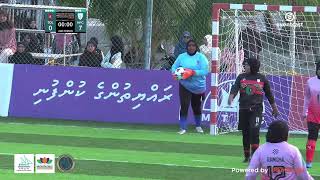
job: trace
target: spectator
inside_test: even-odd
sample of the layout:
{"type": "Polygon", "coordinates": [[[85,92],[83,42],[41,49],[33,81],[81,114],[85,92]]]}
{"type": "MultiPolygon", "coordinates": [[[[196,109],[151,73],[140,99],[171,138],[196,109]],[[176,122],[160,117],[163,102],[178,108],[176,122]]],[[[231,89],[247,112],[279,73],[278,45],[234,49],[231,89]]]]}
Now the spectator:
{"type": "Polygon", "coordinates": [[[24,43],[26,47],[24,48],[26,48],[26,52],[36,53],[40,53],[43,52],[41,48],[39,43],[37,41],[37,37],[33,34],[25,34],[23,40],[24,43]]]}
{"type": "Polygon", "coordinates": [[[97,45],[95,41],[88,41],[87,44],[86,48],[84,52],[80,57],[79,66],[97,67],[100,67],[100,64],[102,60],[102,55],[96,51],[97,47],[97,45]]]}
{"type": "Polygon", "coordinates": [[[239,38],[240,44],[241,42],[243,47],[244,53],[244,59],[254,58],[259,59],[259,54],[262,49],[262,44],[260,38],[260,36],[256,29],[256,26],[255,21],[251,20],[250,20],[246,29],[242,30],[239,38]]]}
{"type": "MultiPolygon", "coordinates": [[[[64,46],[67,52],[71,47],[71,45],[73,38],[71,34],[56,34],[55,37],[55,46],[54,53],[59,54],[63,54],[64,48],[64,46]],[[66,40],[64,43],[64,36],[66,36],[66,40]]],[[[65,52],[66,54],[68,53],[66,52],[65,52]]]]}
{"type": "Polygon", "coordinates": [[[8,63],[8,57],[12,55],[13,55],[16,50],[16,38],[15,29],[13,23],[8,20],[8,15],[2,10],[0,10],[0,63],[8,63]]]}
{"type": "Polygon", "coordinates": [[[211,57],[212,49],[211,51],[212,45],[212,35],[206,35],[203,40],[204,42],[204,44],[199,47],[200,51],[200,52],[204,54],[208,60],[209,64],[209,72],[211,72],[211,65],[212,55],[211,57]]]}
{"type": "Polygon", "coordinates": [[[35,60],[30,53],[26,51],[26,48],[24,42],[19,42],[17,45],[17,51],[14,55],[9,58],[9,63],[20,64],[35,64],[42,65],[43,63],[43,62],[35,60]]]}
{"type": "Polygon", "coordinates": [[[102,51],[98,48],[99,43],[97,38],[96,37],[92,37],[91,36],[90,41],[92,41],[96,42],[97,46],[97,47],[96,51],[101,54],[102,54],[102,59],[104,56],[104,55],[102,51]]]}
{"type": "Polygon", "coordinates": [[[190,32],[186,31],[184,32],[183,32],[182,36],[179,41],[179,43],[175,46],[174,55],[176,59],[180,54],[187,52],[186,46],[188,41],[192,39],[190,32]]]}
{"type": "Polygon", "coordinates": [[[143,65],[141,57],[142,57],[141,55],[143,54],[142,49],[138,49],[138,50],[134,47],[130,48],[124,57],[123,63],[125,64],[124,66],[128,69],[138,69],[143,68],[143,65]]]}
{"type": "Polygon", "coordinates": [[[244,52],[242,49],[238,50],[238,58],[240,59],[237,59],[236,52],[234,52],[234,49],[226,48],[224,48],[221,54],[220,59],[220,65],[219,63],[220,72],[236,72],[240,73],[244,71],[243,64],[242,66],[244,59],[244,52]],[[240,69],[237,69],[238,68],[240,69]]]}
{"type": "Polygon", "coordinates": [[[122,41],[121,37],[117,36],[113,36],[111,39],[112,46],[110,50],[105,57],[104,56],[102,63],[101,61],[101,66],[105,68],[122,68],[126,65],[123,62],[124,49],[124,45],[122,41]]]}
{"type": "MultiPolygon", "coordinates": [[[[23,35],[22,33],[22,38],[23,38],[25,34],[29,34],[33,36],[34,36],[35,43],[40,47],[41,51],[42,51],[44,44],[44,36],[42,34],[38,33],[24,33],[23,35]]],[[[30,29],[37,30],[37,25],[35,20],[29,19],[26,22],[25,26],[24,24],[25,29],[30,29]]]]}

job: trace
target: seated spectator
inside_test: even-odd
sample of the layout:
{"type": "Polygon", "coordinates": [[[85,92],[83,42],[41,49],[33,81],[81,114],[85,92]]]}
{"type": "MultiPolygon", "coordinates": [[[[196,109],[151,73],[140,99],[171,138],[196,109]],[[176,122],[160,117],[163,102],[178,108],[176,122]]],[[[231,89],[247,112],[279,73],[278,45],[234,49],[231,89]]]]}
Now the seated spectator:
{"type": "Polygon", "coordinates": [[[186,31],[184,32],[183,33],[181,37],[180,36],[179,43],[175,46],[174,55],[176,59],[180,54],[187,52],[186,45],[188,41],[192,39],[190,32],[186,31]]]}
{"type": "Polygon", "coordinates": [[[87,44],[86,48],[84,52],[80,57],[79,66],[96,67],[100,67],[100,64],[102,60],[102,54],[98,52],[97,51],[97,46],[96,42],[91,40],[92,41],[88,41],[87,44]]]}
{"type": "Polygon", "coordinates": [[[35,53],[39,53],[43,52],[41,46],[40,48],[40,44],[38,42],[37,37],[33,34],[25,34],[23,38],[23,41],[25,45],[26,51],[27,52],[35,53]]]}
{"type": "MultiPolygon", "coordinates": [[[[43,34],[37,33],[24,33],[22,34],[22,38],[27,34],[32,34],[35,38],[36,42],[40,48],[42,50],[44,46],[44,38],[43,34]]],[[[28,19],[25,24],[24,27],[26,29],[30,29],[37,30],[37,26],[36,21],[32,19],[28,19]]]]}
{"type": "Polygon", "coordinates": [[[9,63],[20,64],[36,64],[41,65],[44,63],[40,60],[38,60],[34,59],[30,53],[26,51],[26,48],[24,43],[23,42],[19,42],[17,45],[17,52],[9,58],[9,63]]]}
{"type": "Polygon", "coordinates": [[[241,48],[238,52],[238,56],[239,60],[237,60],[235,51],[233,48],[233,50],[229,48],[224,48],[221,54],[220,59],[219,65],[220,71],[221,72],[236,72],[238,67],[239,69],[239,73],[243,72],[244,69],[243,68],[242,64],[244,60],[244,52],[241,48]]]}
{"type": "Polygon", "coordinates": [[[102,63],[101,61],[101,66],[105,68],[124,68],[125,65],[122,60],[123,59],[124,51],[124,45],[122,41],[121,37],[117,36],[113,36],[111,39],[112,45],[111,49],[103,59],[102,63]]]}
{"type": "Polygon", "coordinates": [[[209,64],[209,72],[211,72],[211,67],[212,55],[211,57],[212,49],[211,51],[212,45],[212,35],[206,35],[203,40],[204,42],[204,44],[199,47],[201,53],[202,53],[207,57],[209,64]]]}
{"type": "Polygon", "coordinates": [[[0,10],[0,63],[8,63],[8,57],[12,55],[13,55],[16,50],[16,36],[15,29],[13,23],[8,20],[8,16],[6,12],[2,10],[0,10]]]}
{"type": "Polygon", "coordinates": [[[97,47],[96,51],[101,54],[102,54],[102,59],[104,56],[104,55],[102,51],[98,48],[99,43],[97,38],[96,37],[92,37],[91,39],[90,37],[90,41],[92,41],[96,42],[97,46],[97,47]]]}
{"type": "Polygon", "coordinates": [[[54,39],[55,44],[54,49],[54,53],[58,54],[62,54],[64,53],[63,51],[65,46],[66,51],[65,54],[69,54],[68,53],[67,51],[71,51],[68,49],[71,49],[73,38],[72,34],[66,34],[65,37],[66,35],[66,39],[64,42],[64,34],[59,34],[59,33],[55,35],[55,41],[54,39]]]}

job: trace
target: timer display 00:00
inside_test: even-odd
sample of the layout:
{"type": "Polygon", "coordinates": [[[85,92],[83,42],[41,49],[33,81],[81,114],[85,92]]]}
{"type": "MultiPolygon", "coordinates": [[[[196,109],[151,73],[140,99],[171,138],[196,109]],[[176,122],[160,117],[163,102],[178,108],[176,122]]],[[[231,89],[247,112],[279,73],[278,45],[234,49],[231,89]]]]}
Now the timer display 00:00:
{"type": "Polygon", "coordinates": [[[58,24],[58,27],[73,27],[74,23],[72,22],[58,22],[57,26],[58,24]]]}

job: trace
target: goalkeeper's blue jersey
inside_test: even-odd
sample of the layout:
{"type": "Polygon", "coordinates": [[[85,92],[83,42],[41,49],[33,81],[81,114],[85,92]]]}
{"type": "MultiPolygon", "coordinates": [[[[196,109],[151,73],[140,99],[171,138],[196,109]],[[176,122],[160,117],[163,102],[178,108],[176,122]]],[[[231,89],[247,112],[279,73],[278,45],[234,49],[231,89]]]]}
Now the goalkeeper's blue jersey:
{"type": "Polygon", "coordinates": [[[191,56],[187,53],[183,53],[179,55],[175,62],[172,66],[172,72],[176,72],[174,71],[179,67],[181,67],[191,69],[195,71],[195,75],[194,75],[189,78],[184,80],[180,80],[180,84],[186,88],[186,89],[195,94],[200,94],[205,92],[206,90],[206,76],[209,72],[208,61],[206,57],[206,56],[201,53],[197,52],[195,55],[191,56]]]}

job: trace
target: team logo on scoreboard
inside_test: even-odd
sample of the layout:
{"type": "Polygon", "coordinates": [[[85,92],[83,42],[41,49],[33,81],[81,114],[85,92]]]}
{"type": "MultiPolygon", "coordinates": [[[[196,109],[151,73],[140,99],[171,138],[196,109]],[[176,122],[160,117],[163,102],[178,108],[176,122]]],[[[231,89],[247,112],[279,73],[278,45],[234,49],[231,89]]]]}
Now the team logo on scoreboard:
{"type": "Polygon", "coordinates": [[[82,20],[83,16],[84,17],[83,13],[77,13],[77,16],[79,20],[82,20]]]}
{"type": "Polygon", "coordinates": [[[53,19],[53,14],[51,13],[48,14],[48,19],[51,20],[53,19]]]}

